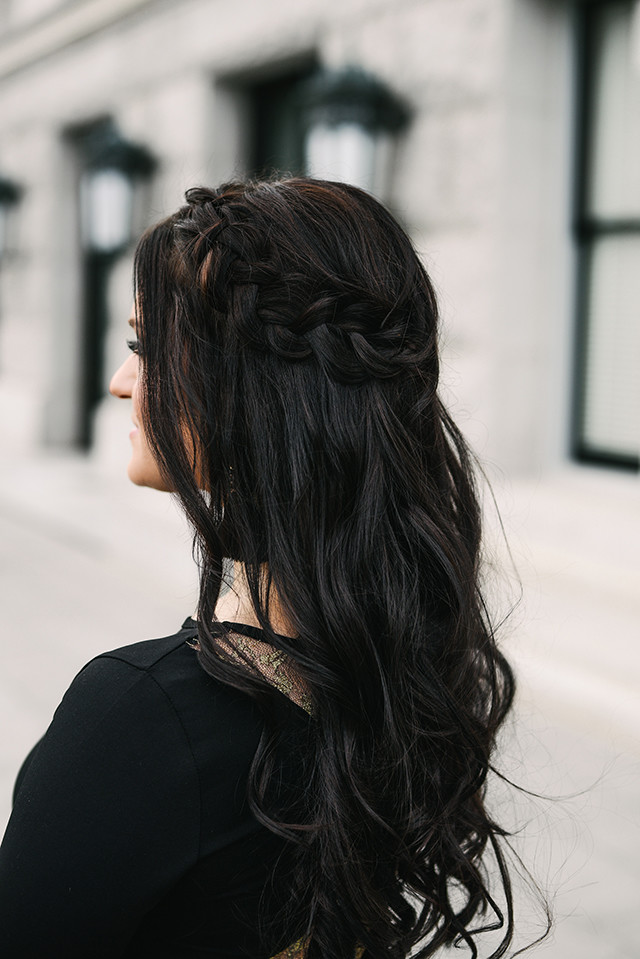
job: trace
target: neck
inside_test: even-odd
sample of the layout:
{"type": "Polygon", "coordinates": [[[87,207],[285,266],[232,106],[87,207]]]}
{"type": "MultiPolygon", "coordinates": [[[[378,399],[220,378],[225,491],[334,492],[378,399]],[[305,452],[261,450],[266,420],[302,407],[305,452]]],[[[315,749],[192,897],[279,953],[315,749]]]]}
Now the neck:
{"type": "MultiPolygon", "coordinates": [[[[216,606],[215,613],[216,618],[220,621],[235,622],[260,628],[260,624],[251,600],[244,565],[241,561],[234,561],[234,569],[233,582],[228,591],[221,595],[216,606]]],[[[274,631],[283,635],[295,636],[295,631],[286,616],[276,591],[272,584],[269,593],[269,620],[274,631]]]]}

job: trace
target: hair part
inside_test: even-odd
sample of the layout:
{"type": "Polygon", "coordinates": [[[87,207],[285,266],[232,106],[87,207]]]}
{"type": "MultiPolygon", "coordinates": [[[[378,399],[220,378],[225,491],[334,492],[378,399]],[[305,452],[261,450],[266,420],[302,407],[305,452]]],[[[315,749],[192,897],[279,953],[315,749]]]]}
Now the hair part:
{"type": "Polygon", "coordinates": [[[251,798],[257,818],[298,845],[291,901],[307,916],[308,956],[352,959],[357,942],[369,957],[431,956],[443,945],[464,941],[477,956],[475,918],[489,912],[504,935],[493,956],[504,956],[513,935],[511,887],[499,841],[504,832],[485,810],[485,788],[497,732],[510,707],[514,691],[513,673],[496,644],[479,587],[481,526],[470,452],[439,398],[438,317],[433,287],[407,236],[390,214],[370,195],[345,184],[300,178],[190,189],[185,207],[146,233],[136,252],[135,271],[145,425],[159,463],[193,526],[201,569],[199,610],[200,662],[210,674],[257,697],[269,720],[251,774],[251,798]],[[291,658],[314,703],[313,742],[307,758],[308,780],[295,810],[275,810],[270,801],[278,729],[270,686],[225,655],[211,626],[228,555],[244,562],[252,601],[267,640],[291,658]],[[269,595],[273,586],[297,635],[288,640],[270,626],[269,595]],[[499,864],[504,915],[490,892],[482,863],[489,849],[499,864]]]}

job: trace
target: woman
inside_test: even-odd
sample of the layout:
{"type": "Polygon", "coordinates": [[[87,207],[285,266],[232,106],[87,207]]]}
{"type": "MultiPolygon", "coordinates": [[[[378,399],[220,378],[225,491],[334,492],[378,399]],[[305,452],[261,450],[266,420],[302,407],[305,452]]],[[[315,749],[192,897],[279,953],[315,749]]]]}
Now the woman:
{"type": "Polygon", "coordinates": [[[501,956],[512,938],[510,882],[499,847],[500,828],[485,811],[483,796],[495,737],[513,699],[512,673],[496,646],[479,589],[480,521],[468,449],[438,397],[437,311],[432,286],[405,233],[372,197],[350,186],[306,178],[190,190],[184,207],[144,235],[136,253],[132,354],[113,378],[110,391],[132,403],[130,480],[175,493],[193,527],[202,577],[198,613],[177,634],[107,653],[88,664],[72,684],[49,729],[21,774],[0,861],[0,954],[4,957],[269,957],[277,954],[322,959],[404,957],[420,943],[420,957],[461,939],[475,955],[478,927],[503,928],[501,956]],[[482,860],[487,850],[498,864],[506,921],[488,887],[482,860]],[[234,589],[221,596],[227,560],[234,560],[234,589]]]}

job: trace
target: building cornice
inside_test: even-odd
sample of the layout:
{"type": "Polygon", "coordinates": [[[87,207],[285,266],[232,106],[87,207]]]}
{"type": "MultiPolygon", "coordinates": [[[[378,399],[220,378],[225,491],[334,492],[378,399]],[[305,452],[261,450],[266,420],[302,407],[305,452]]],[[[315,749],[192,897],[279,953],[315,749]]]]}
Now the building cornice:
{"type": "Polygon", "coordinates": [[[156,0],[84,0],[62,7],[44,18],[15,31],[7,33],[0,42],[0,78],[9,76],[109,26],[126,16],[152,4],[156,0]]]}

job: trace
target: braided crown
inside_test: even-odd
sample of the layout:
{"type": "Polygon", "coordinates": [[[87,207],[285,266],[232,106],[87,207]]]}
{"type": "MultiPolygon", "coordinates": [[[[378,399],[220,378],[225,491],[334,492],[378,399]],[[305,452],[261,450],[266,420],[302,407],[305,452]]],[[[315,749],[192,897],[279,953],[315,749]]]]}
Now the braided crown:
{"type": "Polygon", "coordinates": [[[203,189],[188,191],[189,214],[179,221],[182,253],[193,266],[199,291],[209,297],[215,314],[228,317],[232,313],[239,339],[259,350],[268,350],[287,362],[315,361],[336,382],[355,384],[374,378],[387,379],[420,366],[434,347],[426,329],[422,328],[409,296],[392,300],[379,289],[364,288],[361,278],[326,268],[320,270],[300,251],[295,260],[287,262],[275,233],[255,223],[245,202],[229,202],[227,198],[203,189]]]}

